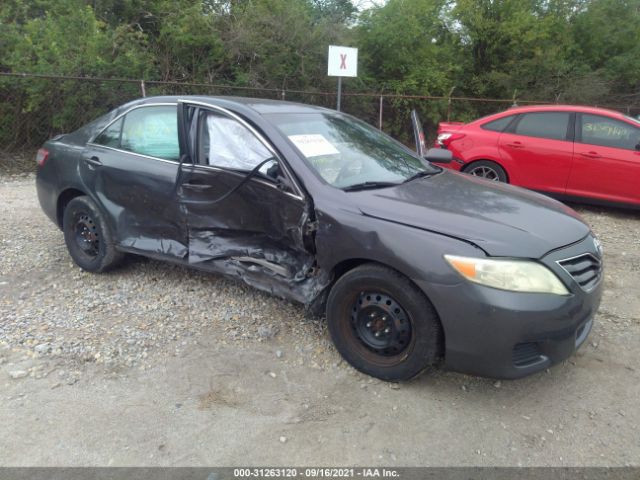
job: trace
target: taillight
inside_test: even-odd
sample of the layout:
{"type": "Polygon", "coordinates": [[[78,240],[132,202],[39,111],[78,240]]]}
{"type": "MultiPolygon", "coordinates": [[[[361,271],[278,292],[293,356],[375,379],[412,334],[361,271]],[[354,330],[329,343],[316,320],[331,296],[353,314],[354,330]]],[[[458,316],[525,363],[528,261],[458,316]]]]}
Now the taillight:
{"type": "Polygon", "coordinates": [[[42,148],[38,150],[36,157],[37,166],[42,167],[48,159],[49,157],[49,151],[43,148],[42,148]]]}
{"type": "Polygon", "coordinates": [[[447,133],[442,133],[437,136],[437,143],[442,146],[447,148],[449,144],[453,141],[463,138],[465,135],[461,133],[453,133],[445,132],[447,133]]]}

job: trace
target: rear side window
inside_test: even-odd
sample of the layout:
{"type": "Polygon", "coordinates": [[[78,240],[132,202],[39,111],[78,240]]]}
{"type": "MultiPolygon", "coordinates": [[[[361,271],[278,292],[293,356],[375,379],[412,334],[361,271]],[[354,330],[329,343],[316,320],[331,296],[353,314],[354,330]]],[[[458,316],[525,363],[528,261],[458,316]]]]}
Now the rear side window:
{"type": "Polygon", "coordinates": [[[502,132],[509,124],[513,119],[515,115],[511,115],[492,121],[488,122],[480,126],[482,129],[487,130],[498,132],[502,132]]]}
{"type": "Polygon", "coordinates": [[[177,127],[177,106],[153,106],[138,108],[129,112],[125,117],[121,137],[121,149],[140,154],[168,160],[179,160],[179,147],[177,127]]]}
{"type": "Polygon", "coordinates": [[[123,121],[122,117],[108,127],[95,139],[93,143],[109,147],[116,148],[120,148],[120,138],[122,127],[123,121]]]}
{"type": "Polygon", "coordinates": [[[570,112],[541,112],[537,113],[528,113],[523,115],[518,122],[515,129],[515,134],[542,138],[557,140],[565,140],[567,132],[570,116],[570,112]]]}
{"type": "Polygon", "coordinates": [[[640,129],[621,121],[598,115],[583,114],[581,128],[581,143],[632,150],[635,150],[637,145],[640,144],[640,129]]]}

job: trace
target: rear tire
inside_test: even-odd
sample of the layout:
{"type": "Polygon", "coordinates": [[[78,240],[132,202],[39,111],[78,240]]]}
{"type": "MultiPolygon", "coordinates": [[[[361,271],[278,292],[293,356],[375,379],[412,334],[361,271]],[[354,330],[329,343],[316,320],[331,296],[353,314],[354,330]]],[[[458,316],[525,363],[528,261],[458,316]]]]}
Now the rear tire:
{"type": "Polygon", "coordinates": [[[116,250],[107,224],[95,203],[88,196],[80,196],[74,198],[67,204],[63,213],[63,231],[66,245],[70,255],[76,264],[84,270],[97,273],[105,271],[116,266],[123,258],[124,254],[116,250]]]}
{"type": "Polygon", "coordinates": [[[435,309],[425,295],[407,278],[396,271],[380,265],[369,263],[357,267],[340,277],[331,289],[327,302],[326,313],[329,331],[336,348],[346,361],[359,371],[384,380],[398,381],[409,380],[436,363],[442,355],[443,336],[441,326],[435,309]]]}
{"type": "Polygon", "coordinates": [[[471,163],[463,169],[463,172],[471,175],[480,177],[488,180],[508,183],[508,179],[505,170],[495,162],[488,160],[482,160],[471,163]]]}

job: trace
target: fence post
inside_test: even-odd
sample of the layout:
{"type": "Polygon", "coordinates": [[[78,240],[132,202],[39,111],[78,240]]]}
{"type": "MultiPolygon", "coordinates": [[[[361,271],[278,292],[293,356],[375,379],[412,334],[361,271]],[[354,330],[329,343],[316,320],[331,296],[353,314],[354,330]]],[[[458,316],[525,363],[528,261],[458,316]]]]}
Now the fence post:
{"type": "Polygon", "coordinates": [[[383,97],[382,94],[379,98],[379,130],[381,130],[382,132],[383,118],[383,97]]]}
{"type": "Polygon", "coordinates": [[[145,84],[144,80],[141,80],[140,87],[141,85],[141,89],[142,97],[146,97],[146,91],[145,84]]]}
{"type": "Polygon", "coordinates": [[[281,94],[281,99],[284,101],[286,97],[286,93],[284,89],[282,89],[281,94]]]}
{"type": "Polygon", "coordinates": [[[512,101],[512,107],[516,107],[518,106],[517,101],[517,89],[514,89],[514,91],[512,101]]]}
{"type": "Polygon", "coordinates": [[[453,86],[450,90],[448,96],[447,122],[451,121],[450,120],[451,108],[452,103],[452,99],[451,97],[453,92],[455,88],[455,86],[453,86]]]}

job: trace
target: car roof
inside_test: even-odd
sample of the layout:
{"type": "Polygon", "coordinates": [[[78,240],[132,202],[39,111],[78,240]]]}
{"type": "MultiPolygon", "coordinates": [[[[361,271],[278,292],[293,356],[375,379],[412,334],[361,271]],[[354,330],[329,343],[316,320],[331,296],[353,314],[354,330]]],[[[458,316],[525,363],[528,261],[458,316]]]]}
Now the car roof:
{"type": "Polygon", "coordinates": [[[542,112],[547,111],[567,111],[596,114],[603,114],[616,117],[623,118],[623,114],[617,111],[603,108],[577,105],[547,104],[549,105],[533,105],[513,107],[501,113],[507,113],[511,114],[516,113],[542,112]]]}
{"type": "Polygon", "coordinates": [[[163,96],[147,97],[133,101],[126,106],[129,107],[137,105],[160,103],[172,103],[183,100],[196,102],[214,106],[226,107],[235,106],[247,108],[251,109],[259,114],[288,113],[311,113],[328,112],[333,111],[326,108],[299,103],[280,100],[256,98],[231,96],[209,96],[175,95],[173,96],[163,96]]]}

